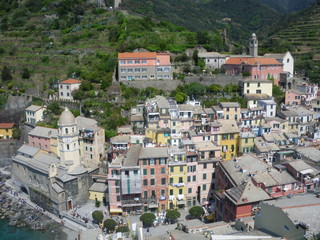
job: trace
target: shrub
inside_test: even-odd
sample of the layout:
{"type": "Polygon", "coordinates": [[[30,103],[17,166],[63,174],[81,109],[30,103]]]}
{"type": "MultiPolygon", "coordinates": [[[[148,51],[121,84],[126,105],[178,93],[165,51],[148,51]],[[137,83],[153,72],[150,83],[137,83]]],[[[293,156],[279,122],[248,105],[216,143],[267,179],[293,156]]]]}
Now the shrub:
{"type": "Polygon", "coordinates": [[[95,206],[97,208],[99,208],[101,204],[101,202],[97,200],[96,199],[95,206]]]}
{"type": "Polygon", "coordinates": [[[181,215],[178,211],[174,210],[168,210],[166,214],[166,218],[170,220],[170,221],[174,223],[181,215]]]}
{"type": "Polygon", "coordinates": [[[92,213],[92,217],[96,222],[101,223],[103,219],[103,213],[100,211],[95,211],[92,213]]]}
{"type": "Polygon", "coordinates": [[[121,226],[117,228],[116,232],[129,232],[129,228],[125,226],[121,226]]]}
{"type": "Polygon", "coordinates": [[[145,226],[150,226],[154,221],[156,217],[153,213],[145,213],[140,216],[140,221],[144,223],[142,224],[145,226]]]}
{"type": "Polygon", "coordinates": [[[117,224],[113,219],[106,219],[104,222],[103,226],[106,228],[107,228],[107,232],[109,233],[114,231],[117,224]]]}
{"type": "Polygon", "coordinates": [[[195,206],[189,209],[189,214],[197,218],[199,218],[205,213],[202,207],[198,206],[195,206]]]}

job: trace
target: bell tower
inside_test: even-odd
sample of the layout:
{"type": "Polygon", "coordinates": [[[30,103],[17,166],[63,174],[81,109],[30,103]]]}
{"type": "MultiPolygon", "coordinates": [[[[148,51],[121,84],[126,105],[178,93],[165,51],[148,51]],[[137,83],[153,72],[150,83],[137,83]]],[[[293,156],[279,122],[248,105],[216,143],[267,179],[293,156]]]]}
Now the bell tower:
{"type": "Polygon", "coordinates": [[[258,40],[255,33],[254,32],[249,40],[249,52],[252,57],[257,57],[258,55],[258,40]]]}
{"type": "Polygon", "coordinates": [[[72,166],[72,168],[76,167],[76,166],[80,165],[80,155],[78,137],[78,131],[75,119],[73,114],[66,108],[62,113],[59,119],[58,126],[58,141],[60,154],[61,164],[68,167],[72,166]]]}

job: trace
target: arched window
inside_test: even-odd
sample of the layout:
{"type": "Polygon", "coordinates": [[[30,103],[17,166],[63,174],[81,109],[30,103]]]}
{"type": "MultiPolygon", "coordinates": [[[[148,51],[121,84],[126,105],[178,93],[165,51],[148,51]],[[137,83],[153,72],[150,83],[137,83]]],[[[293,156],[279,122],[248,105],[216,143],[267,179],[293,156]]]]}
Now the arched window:
{"type": "Polygon", "coordinates": [[[69,144],[67,144],[67,150],[69,150],[70,146],[69,148],[69,144]]]}
{"type": "Polygon", "coordinates": [[[65,131],[66,134],[68,134],[68,128],[66,128],[65,131]]]}
{"type": "Polygon", "coordinates": [[[290,61],[289,57],[287,60],[287,63],[291,62],[290,61]]]}

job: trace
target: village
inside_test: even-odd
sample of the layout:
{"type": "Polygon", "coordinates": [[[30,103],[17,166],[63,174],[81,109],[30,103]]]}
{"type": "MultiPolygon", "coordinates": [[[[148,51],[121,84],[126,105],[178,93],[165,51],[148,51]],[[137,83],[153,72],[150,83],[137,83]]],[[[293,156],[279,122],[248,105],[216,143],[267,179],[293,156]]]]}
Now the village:
{"type": "MultiPolygon", "coordinates": [[[[215,52],[199,52],[198,57],[204,61],[208,72],[223,70],[225,77],[238,76],[239,97],[245,100],[247,106],[234,101],[218,101],[217,105],[205,106],[193,96],[187,98],[182,104],[172,97],[157,95],[131,108],[128,114],[129,124],[118,127],[116,136],[106,139],[105,131],[96,120],[82,115],[76,116],[66,106],[59,117],[57,128],[51,128],[41,125],[46,116],[46,106],[29,105],[25,110],[25,124],[31,129],[27,134],[27,140],[12,158],[10,178],[1,183],[1,202],[9,197],[36,206],[49,217],[79,233],[78,239],[237,239],[309,239],[320,234],[319,229],[320,193],[319,189],[320,171],[320,152],[319,148],[320,134],[320,94],[317,84],[311,83],[305,78],[296,76],[294,69],[294,59],[290,53],[258,55],[258,37],[253,33],[250,38],[248,55],[226,55],[215,52]],[[274,96],[274,85],[286,95],[284,101],[280,102],[274,96]]],[[[174,67],[170,60],[170,53],[142,52],[126,53],[118,53],[117,81],[126,84],[135,84],[140,81],[158,80],[160,84],[169,85],[173,78],[174,67]]],[[[81,87],[81,80],[68,79],[58,82],[58,91],[53,98],[73,103],[73,92],[81,87]]],[[[0,123],[0,144],[13,138],[13,130],[20,127],[11,122],[0,123]]]]}

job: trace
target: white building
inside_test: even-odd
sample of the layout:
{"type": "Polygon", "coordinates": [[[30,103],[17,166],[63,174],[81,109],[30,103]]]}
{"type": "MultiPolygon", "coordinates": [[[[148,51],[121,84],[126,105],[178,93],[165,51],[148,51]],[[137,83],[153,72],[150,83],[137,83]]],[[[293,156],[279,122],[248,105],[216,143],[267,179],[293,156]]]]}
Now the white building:
{"type": "Polygon", "coordinates": [[[280,54],[273,53],[267,54],[266,54],[262,57],[267,58],[274,58],[278,61],[283,64],[283,72],[288,72],[290,73],[290,77],[292,77],[294,73],[294,59],[289,51],[288,52],[280,54]]]}
{"type": "Polygon", "coordinates": [[[275,117],[276,115],[276,104],[274,100],[260,100],[259,102],[259,106],[261,106],[263,108],[265,117],[275,117]]]}
{"type": "Polygon", "coordinates": [[[26,123],[34,125],[36,125],[38,122],[43,121],[44,113],[44,112],[46,109],[46,107],[42,106],[41,106],[32,105],[27,108],[26,108],[25,112],[26,116],[26,123]]]}
{"type": "Polygon", "coordinates": [[[225,55],[223,55],[217,52],[200,52],[199,54],[198,52],[198,57],[204,59],[206,65],[206,69],[213,71],[216,69],[220,69],[223,64],[225,64],[227,56],[225,55]]]}
{"type": "Polygon", "coordinates": [[[74,79],[67,79],[67,80],[59,82],[59,99],[66,100],[73,100],[72,92],[75,90],[79,89],[79,88],[81,84],[82,83],[78,80],[74,79]]]}

